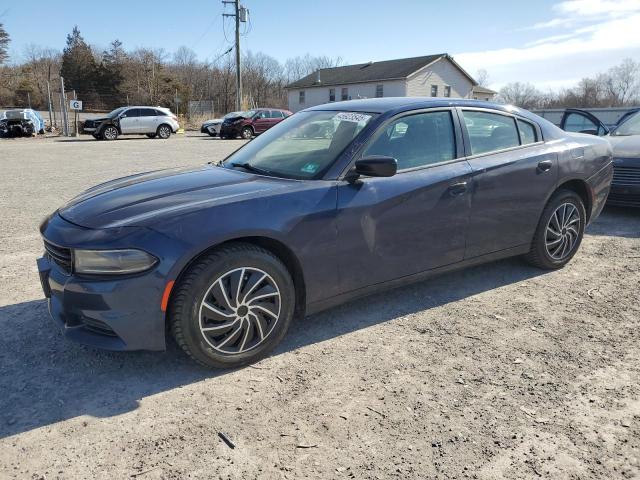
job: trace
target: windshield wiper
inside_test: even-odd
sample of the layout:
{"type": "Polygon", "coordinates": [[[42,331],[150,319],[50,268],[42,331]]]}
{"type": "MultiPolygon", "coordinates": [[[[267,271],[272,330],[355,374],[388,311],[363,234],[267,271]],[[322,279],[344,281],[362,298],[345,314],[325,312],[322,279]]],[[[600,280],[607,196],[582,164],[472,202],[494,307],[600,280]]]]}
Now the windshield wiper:
{"type": "Polygon", "coordinates": [[[230,164],[234,167],[240,167],[248,171],[255,173],[266,175],[272,175],[270,174],[272,173],[267,170],[261,169],[252,165],[248,162],[243,162],[239,163],[236,163],[230,164]]]}

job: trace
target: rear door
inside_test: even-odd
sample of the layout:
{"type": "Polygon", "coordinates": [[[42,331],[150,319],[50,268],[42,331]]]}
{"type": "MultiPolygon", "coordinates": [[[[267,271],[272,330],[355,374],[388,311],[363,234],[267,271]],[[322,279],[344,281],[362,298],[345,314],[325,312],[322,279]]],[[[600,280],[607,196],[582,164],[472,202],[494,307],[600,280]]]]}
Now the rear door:
{"type": "Polygon", "coordinates": [[[461,133],[455,111],[450,109],[424,111],[401,116],[382,126],[362,152],[362,156],[381,155],[394,157],[398,162],[398,174],[387,178],[362,177],[355,183],[344,182],[338,186],[338,238],[340,254],[338,263],[342,291],[349,291],[461,261],[464,255],[466,230],[470,205],[471,169],[463,154],[461,133]]]}
{"type": "Polygon", "coordinates": [[[539,127],[529,120],[493,110],[469,108],[460,108],[459,112],[463,120],[465,144],[467,159],[472,169],[473,189],[465,259],[530,244],[539,219],[549,194],[554,188],[558,177],[557,154],[544,143],[539,127]]]}
{"type": "Polygon", "coordinates": [[[139,121],[140,117],[139,109],[135,108],[131,108],[122,113],[119,120],[120,124],[120,129],[123,134],[128,134],[139,133],[140,129],[139,125],[139,121]]]}
{"type": "Polygon", "coordinates": [[[584,133],[601,136],[609,133],[609,129],[596,117],[592,114],[586,111],[578,109],[567,109],[564,113],[560,125],[563,130],[571,132],[584,133]]]}
{"type": "Polygon", "coordinates": [[[158,118],[156,110],[152,108],[140,108],[139,127],[139,133],[155,133],[157,129],[158,123],[158,118]]]}
{"type": "Polygon", "coordinates": [[[279,110],[272,110],[271,113],[271,118],[270,127],[274,126],[285,118],[283,112],[279,110]]]}

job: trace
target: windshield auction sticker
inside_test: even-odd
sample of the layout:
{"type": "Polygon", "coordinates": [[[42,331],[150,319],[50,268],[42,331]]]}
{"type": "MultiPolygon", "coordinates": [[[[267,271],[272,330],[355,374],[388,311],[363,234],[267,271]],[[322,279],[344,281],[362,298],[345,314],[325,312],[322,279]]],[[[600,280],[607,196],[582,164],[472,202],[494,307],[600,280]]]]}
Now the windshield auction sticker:
{"type": "Polygon", "coordinates": [[[368,121],[371,117],[371,115],[359,113],[351,112],[339,112],[334,118],[335,120],[353,122],[357,123],[364,122],[368,121]]]}

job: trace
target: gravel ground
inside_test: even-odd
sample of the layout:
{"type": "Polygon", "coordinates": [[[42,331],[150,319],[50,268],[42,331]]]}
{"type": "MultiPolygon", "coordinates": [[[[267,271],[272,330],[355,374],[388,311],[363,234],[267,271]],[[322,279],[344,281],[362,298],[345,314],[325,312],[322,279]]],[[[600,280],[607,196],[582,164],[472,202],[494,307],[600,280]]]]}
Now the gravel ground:
{"type": "Polygon", "coordinates": [[[473,268],[365,299],[298,321],[276,354],[256,365],[235,371],[208,371],[192,363],[171,343],[166,353],[112,353],[93,350],[66,341],[48,318],[34,263],[42,248],[36,227],[46,214],[84,188],[117,176],[176,165],[195,165],[224,156],[242,143],[193,135],[164,141],[132,138],[109,143],[90,140],[25,139],[0,141],[0,223],[0,466],[0,478],[172,478],[268,478],[472,478],[491,479],[552,478],[640,478],[640,211],[608,208],[588,230],[579,254],[563,271],[541,272],[513,259],[473,268]],[[235,444],[234,450],[221,441],[217,433],[224,432],[235,444]]]}

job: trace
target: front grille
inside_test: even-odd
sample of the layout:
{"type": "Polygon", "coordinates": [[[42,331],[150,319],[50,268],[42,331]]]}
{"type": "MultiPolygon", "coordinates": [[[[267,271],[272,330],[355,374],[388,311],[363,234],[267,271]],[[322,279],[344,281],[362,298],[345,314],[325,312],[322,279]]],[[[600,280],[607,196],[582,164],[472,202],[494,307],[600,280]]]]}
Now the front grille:
{"type": "Polygon", "coordinates": [[[84,328],[89,331],[95,333],[106,336],[117,337],[117,334],[105,323],[99,320],[94,319],[86,317],[83,317],[84,328]]]}
{"type": "Polygon", "coordinates": [[[615,185],[640,185],[640,166],[614,166],[614,170],[612,184],[615,185]]]}
{"type": "Polygon", "coordinates": [[[66,272],[71,274],[72,266],[72,257],[70,249],[58,246],[51,243],[44,239],[44,246],[46,255],[66,272]]]}

